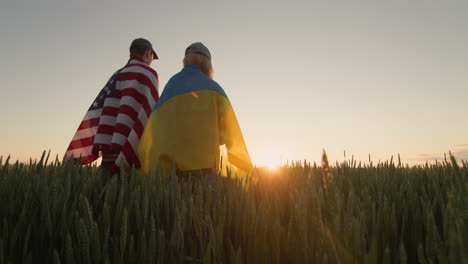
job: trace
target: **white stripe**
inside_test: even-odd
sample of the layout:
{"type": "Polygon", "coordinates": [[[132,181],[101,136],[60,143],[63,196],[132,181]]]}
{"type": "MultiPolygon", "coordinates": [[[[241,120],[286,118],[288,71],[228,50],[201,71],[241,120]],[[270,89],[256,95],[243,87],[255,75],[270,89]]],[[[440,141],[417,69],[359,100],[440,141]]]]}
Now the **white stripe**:
{"type": "Polygon", "coordinates": [[[127,138],[121,134],[119,133],[114,133],[113,137],[112,138],[112,143],[119,144],[117,145],[123,146],[127,138]]]}
{"type": "Polygon", "coordinates": [[[132,131],[129,136],[128,139],[128,141],[133,149],[133,150],[136,154],[138,152],[136,151],[138,146],[139,140],[138,136],[137,136],[136,132],[132,131]]]}
{"type": "Polygon", "coordinates": [[[146,96],[148,100],[148,103],[149,105],[151,111],[152,109],[156,103],[155,99],[152,95],[148,87],[145,86],[147,90],[146,89],[147,93],[147,96],[146,96]]]}
{"type": "Polygon", "coordinates": [[[116,123],[125,125],[130,128],[132,128],[134,124],[135,121],[128,116],[129,115],[123,114],[119,114],[117,119],[116,122],[116,123]]]}
{"type": "Polygon", "coordinates": [[[118,108],[120,105],[120,100],[116,98],[113,98],[110,97],[106,98],[104,103],[104,107],[113,107],[118,108]]]}
{"type": "Polygon", "coordinates": [[[81,157],[79,156],[83,157],[91,155],[92,153],[93,146],[87,146],[89,147],[80,148],[72,150],[66,152],[66,156],[67,158],[71,158],[73,156],[75,159],[81,157]]]}
{"type": "Polygon", "coordinates": [[[135,64],[146,65],[147,66],[145,63],[137,59],[133,59],[127,64],[135,64]]]}
{"type": "Polygon", "coordinates": [[[140,121],[143,126],[144,127],[147,121],[147,117],[148,118],[145,111],[143,110],[141,110],[138,116],[138,117],[140,121]]]}
{"type": "Polygon", "coordinates": [[[142,67],[137,66],[133,66],[131,67],[125,68],[120,72],[128,72],[139,73],[144,75],[148,77],[156,89],[157,91],[158,89],[158,81],[155,75],[150,71],[142,67]]]}
{"type": "Polygon", "coordinates": [[[121,151],[115,162],[116,165],[120,168],[128,168],[129,166],[128,167],[128,162],[126,158],[125,157],[121,151]]]}
{"type": "Polygon", "coordinates": [[[74,136],[72,140],[72,141],[84,138],[90,137],[96,134],[98,127],[96,126],[91,128],[80,130],[78,130],[74,136]]]}
{"type": "Polygon", "coordinates": [[[142,84],[136,80],[133,79],[131,80],[118,81],[116,85],[116,89],[120,91],[123,91],[128,88],[132,88],[134,89],[140,94],[144,96],[145,95],[148,87],[142,84]]]}
{"type": "Polygon", "coordinates": [[[140,103],[131,96],[123,96],[121,100],[121,105],[127,105],[131,107],[138,113],[140,111],[142,107],[140,103]]]}
{"type": "Polygon", "coordinates": [[[112,116],[104,115],[102,116],[101,116],[99,124],[102,125],[107,125],[114,126],[116,121],[116,117],[112,116]]]}
{"type": "Polygon", "coordinates": [[[111,143],[112,137],[111,135],[101,134],[97,134],[94,140],[94,144],[105,144],[107,145],[111,143]]]}
{"type": "Polygon", "coordinates": [[[92,110],[88,111],[83,119],[83,121],[86,120],[97,118],[101,115],[102,109],[95,109],[97,110],[92,110]]]}

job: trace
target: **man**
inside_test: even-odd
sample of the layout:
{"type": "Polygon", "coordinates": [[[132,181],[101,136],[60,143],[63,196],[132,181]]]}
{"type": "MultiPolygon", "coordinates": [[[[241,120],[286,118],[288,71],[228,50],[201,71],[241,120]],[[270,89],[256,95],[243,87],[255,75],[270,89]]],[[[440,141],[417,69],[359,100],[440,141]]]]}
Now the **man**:
{"type": "Polygon", "coordinates": [[[141,162],[141,173],[153,173],[160,169],[176,169],[178,175],[195,175],[216,173],[220,172],[221,163],[230,165],[230,169],[237,169],[238,176],[242,174],[244,180],[246,175],[252,175],[253,168],[242,134],[232,107],[226,94],[219,84],[213,80],[213,68],[211,62],[211,55],[207,47],[199,42],[190,45],[185,52],[182,71],[172,77],[167,84],[147,123],[138,148],[138,156],[141,162]],[[221,145],[225,145],[227,159],[220,159],[220,149],[221,145]]]}
{"type": "Polygon", "coordinates": [[[113,75],[98,95],[86,114],[71,142],[66,153],[67,159],[79,159],[84,165],[91,162],[102,156],[102,168],[116,172],[120,167],[141,166],[136,154],[138,144],[147,119],[159,98],[158,85],[158,75],[150,66],[153,60],[159,58],[149,41],[142,38],[134,39],[130,46],[130,58],[127,64],[113,75]]]}

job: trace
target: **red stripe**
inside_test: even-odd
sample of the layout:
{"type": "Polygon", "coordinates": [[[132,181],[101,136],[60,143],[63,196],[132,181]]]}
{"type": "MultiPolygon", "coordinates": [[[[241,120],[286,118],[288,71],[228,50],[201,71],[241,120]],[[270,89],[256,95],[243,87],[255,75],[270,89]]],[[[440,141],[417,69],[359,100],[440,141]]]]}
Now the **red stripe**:
{"type": "Polygon", "coordinates": [[[89,156],[82,157],[81,160],[82,163],[85,164],[89,163],[97,159],[99,157],[97,157],[93,155],[89,155],[89,156]]]}
{"type": "Polygon", "coordinates": [[[117,133],[119,133],[125,136],[125,137],[129,137],[128,136],[131,130],[127,125],[121,123],[117,123],[119,124],[116,124],[114,132],[117,133]]]}
{"type": "Polygon", "coordinates": [[[159,85],[158,81],[156,84],[156,87],[152,87],[152,89],[150,86],[150,91],[153,98],[155,102],[159,99],[158,88],[157,86],[159,85]]]}
{"type": "Polygon", "coordinates": [[[133,120],[137,119],[138,115],[138,114],[131,106],[127,105],[123,104],[125,105],[121,105],[120,108],[119,114],[123,114],[127,115],[133,120]]]}
{"type": "MultiPolygon", "coordinates": [[[[93,155],[86,155],[88,156],[77,157],[73,157],[73,160],[79,160],[82,164],[86,164],[91,162],[97,159],[97,157],[93,155]]],[[[68,160],[71,160],[71,157],[69,157],[68,160]]]]}
{"type": "Polygon", "coordinates": [[[68,151],[91,146],[93,143],[95,137],[93,134],[93,136],[85,138],[74,140],[71,142],[67,150],[68,151]]]}
{"type": "Polygon", "coordinates": [[[158,101],[159,97],[158,91],[155,89],[150,89],[152,96],[155,102],[156,102],[158,101]]]}
{"type": "Polygon", "coordinates": [[[112,135],[114,132],[114,126],[110,125],[108,125],[100,124],[98,129],[97,134],[112,135]]]}
{"type": "Polygon", "coordinates": [[[119,112],[119,108],[107,106],[105,106],[102,111],[101,115],[105,115],[115,117],[117,116],[119,112]]]}
{"type": "MultiPolygon", "coordinates": [[[[155,87],[154,89],[150,89],[151,93],[151,95],[152,95],[155,102],[157,102],[159,98],[159,93],[158,91],[159,87],[155,87]]],[[[159,79],[158,82],[157,81],[156,85],[159,86],[159,79]]]]}
{"type": "Polygon", "coordinates": [[[150,115],[152,110],[149,104],[148,100],[145,100],[142,105],[143,110],[144,110],[147,117],[150,115]]]}
{"type": "Polygon", "coordinates": [[[144,129],[144,127],[140,120],[141,119],[137,119],[135,123],[133,128],[139,139],[140,139],[144,129]]]}
{"type": "Polygon", "coordinates": [[[123,97],[124,96],[129,96],[133,98],[142,105],[143,108],[147,114],[148,115],[151,113],[151,109],[149,105],[148,98],[144,95],[139,92],[134,88],[124,88],[126,89],[122,90],[115,91],[115,96],[119,98],[123,97]]]}
{"type": "Polygon", "coordinates": [[[151,91],[151,89],[155,89],[155,87],[153,83],[149,78],[147,75],[141,73],[131,72],[125,72],[123,73],[121,72],[118,77],[118,81],[122,81],[135,80],[142,84],[146,85],[151,91]]]}
{"type": "Polygon", "coordinates": [[[120,145],[116,143],[112,143],[109,148],[110,151],[116,152],[120,152],[121,148],[122,150],[122,145],[120,145]]]}
{"type": "Polygon", "coordinates": [[[141,166],[138,158],[130,143],[127,141],[124,145],[122,152],[125,157],[126,158],[129,165],[129,167],[136,166],[134,167],[138,168],[141,166]]]}
{"type": "MultiPolygon", "coordinates": [[[[77,161],[77,160],[81,162],[82,164],[86,164],[91,162],[97,159],[97,157],[91,154],[92,155],[86,155],[86,156],[76,157],[73,156],[73,160],[77,161]]],[[[67,156],[67,160],[72,160],[72,156],[67,156]]]]}
{"type": "Polygon", "coordinates": [[[99,123],[99,118],[95,118],[93,119],[83,120],[80,124],[78,130],[86,129],[97,126],[99,123]]]}

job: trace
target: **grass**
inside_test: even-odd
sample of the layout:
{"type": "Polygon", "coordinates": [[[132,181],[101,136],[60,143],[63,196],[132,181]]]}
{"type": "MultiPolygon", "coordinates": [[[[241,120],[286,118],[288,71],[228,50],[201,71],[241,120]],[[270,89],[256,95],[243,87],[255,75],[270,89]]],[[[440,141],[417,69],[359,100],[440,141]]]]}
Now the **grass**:
{"type": "Polygon", "coordinates": [[[124,172],[118,177],[107,178],[99,168],[88,166],[78,167],[56,160],[50,163],[45,155],[37,162],[10,164],[0,159],[0,263],[276,263],[468,263],[468,164],[463,161],[461,167],[452,155],[448,161],[411,167],[390,161],[376,164],[358,164],[354,160],[330,165],[325,154],[321,167],[304,162],[290,164],[273,173],[259,168],[259,182],[247,190],[237,180],[219,177],[194,180],[180,180],[173,175],[164,174],[139,176],[138,171],[124,172]]]}

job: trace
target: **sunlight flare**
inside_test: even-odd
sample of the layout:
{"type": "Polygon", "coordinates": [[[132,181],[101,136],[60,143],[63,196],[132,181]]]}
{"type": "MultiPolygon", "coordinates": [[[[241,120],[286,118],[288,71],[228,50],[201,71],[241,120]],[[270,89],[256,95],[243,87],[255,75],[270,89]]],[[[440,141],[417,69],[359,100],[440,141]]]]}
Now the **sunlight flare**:
{"type": "Polygon", "coordinates": [[[282,152],[279,150],[272,148],[264,148],[266,149],[261,149],[257,151],[252,152],[252,156],[253,162],[257,167],[263,167],[271,171],[277,170],[282,164],[283,163],[282,152]]]}

